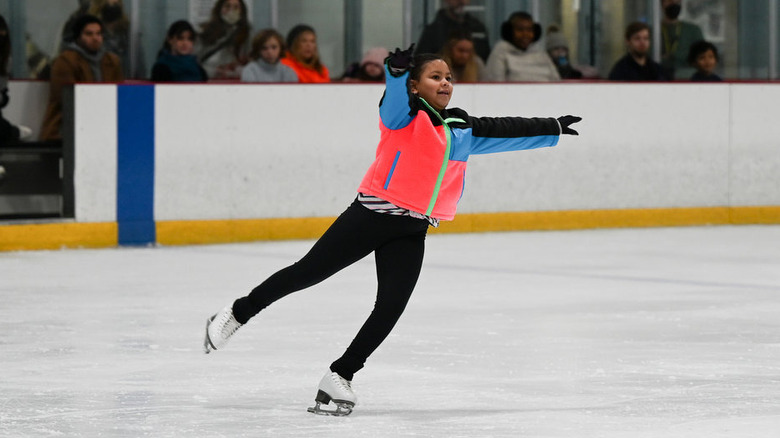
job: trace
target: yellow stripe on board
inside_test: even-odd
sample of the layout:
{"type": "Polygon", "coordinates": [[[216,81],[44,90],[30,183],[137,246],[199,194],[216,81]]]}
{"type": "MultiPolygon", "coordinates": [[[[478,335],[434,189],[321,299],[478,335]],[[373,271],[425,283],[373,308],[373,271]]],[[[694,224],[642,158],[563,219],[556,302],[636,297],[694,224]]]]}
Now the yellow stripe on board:
{"type": "MultiPolygon", "coordinates": [[[[474,232],[540,230],[562,230],[604,228],[712,225],[730,224],[730,207],[713,207],[711,208],[676,208],[609,210],[584,210],[494,213],[466,214],[458,215],[454,221],[442,224],[436,232],[446,233],[451,232],[474,232]]],[[[775,220],[780,222],[780,207],[775,215],[775,220]]]]}
{"type": "Polygon", "coordinates": [[[161,221],[156,224],[157,242],[164,245],[176,245],[222,243],[264,240],[278,240],[311,239],[318,238],[334,221],[335,217],[317,217],[313,218],[285,218],[183,221],[161,221]]]}
{"type": "MultiPolygon", "coordinates": [[[[440,228],[430,228],[430,233],[457,233],[503,231],[556,230],[638,227],[660,227],[739,224],[780,224],[780,207],[703,207],[692,208],[633,209],[625,210],[579,210],[563,211],[459,214],[454,221],[441,223],[440,228]]],[[[263,240],[308,239],[318,238],[336,218],[333,217],[310,218],[189,221],[166,221],[157,223],[158,243],[172,245],[237,242],[263,240]]]]}
{"type": "Polygon", "coordinates": [[[780,207],[701,207],[693,208],[627,209],[623,210],[579,210],[561,211],[464,214],[458,215],[454,221],[444,223],[437,229],[431,229],[435,233],[542,230],[563,230],[605,228],[648,227],[660,227],[718,225],[780,224],[780,207]]]}
{"type": "Polygon", "coordinates": [[[0,225],[0,251],[27,250],[42,250],[68,248],[100,248],[117,246],[118,240],[118,231],[117,224],[113,222],[106,223],[51,223],[29,224],[6,224],[0,225]]]}
{"type": "MultiPolygon", "coordinates": [[[[438,229],[430,229],[431,233],[454,233],[510,231],[590,229],[595,228],[656,227],[722,225],[780,224],[780,207],[770,206],[766,207],[724,207],[594,210],[459,214],[453,222],[443,222],[438,229]]],[[[156,222],[157,243],[165,245],[211,244],[271,240],[316,239],[327,229],[336,217],[169,221],[156,222]]],[[[51,224],[0,224],[0,251],[23,250],[112,247],[118,244],[116,223],[55,223],[51,224]]]]}

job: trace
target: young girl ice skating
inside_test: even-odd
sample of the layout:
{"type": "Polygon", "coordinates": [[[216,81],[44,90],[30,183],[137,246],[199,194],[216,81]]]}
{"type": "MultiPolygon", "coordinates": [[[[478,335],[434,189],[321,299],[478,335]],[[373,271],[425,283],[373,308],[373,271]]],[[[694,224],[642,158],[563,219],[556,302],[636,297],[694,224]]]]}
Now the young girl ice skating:
{"type": "Polygon", "coordinates": [[[468,155],[555,146],[561,134],[578,134],[568,126],[582,119],[574,116],[555,118],[488,117],[476,118],[457,108],[446,109],[453,91],[450,68],[439,56],[425,54],[412,58],[413,46],[406,50],[397,49],[386,60],[386,90],[379,107],[381,136],[375,159],[360,184],[356,200],[337,219],[301,260],[273,274],[247,296],[238,299],[207,320],[204,348],[206,353],[223,348],[231,336],[254,316],[280,298],[318,283],[374,251],[377,269],[378,291],[374,309],[344,354],[332,363],[319,384],[315,407],[310,412],[335,415],[349,415],[357,401],[352,385],[353,376],[388,335],[403,312],[417,281],[421,268],[427,229],[441,220],[453,220],[463,187],[468,155]],[[335,410],[324,410],[320,406],[332,401],[336,404],[335,410]]]}

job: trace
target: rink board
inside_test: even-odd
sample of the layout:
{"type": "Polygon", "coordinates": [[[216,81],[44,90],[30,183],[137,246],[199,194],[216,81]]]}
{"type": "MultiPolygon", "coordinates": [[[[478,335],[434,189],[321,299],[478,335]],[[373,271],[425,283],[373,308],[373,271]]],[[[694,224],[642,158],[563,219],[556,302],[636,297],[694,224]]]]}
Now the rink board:
{"type": "MultiPolygon", "coordinates": [[[[30,224],[41,238],[28,239],[18,226],[0,225],[0,250],[82,246],[211,243],[250,240],[314,238],[353,200],[358,183],[372,160],[379,135],[377,106],[384,87],[373,84],[276,85],[225,84],[193,85],[100,85],[75,86],[75,218],[67,224],[89,231],[61,231],[62,224],[30,224]]],[[[524,117],[581,114],[578,137],[564,136],[555,148],[470,157],[465,191],[456,220],[436,231],[447,232],[757,223],[780,223],[780,157],[775,146],[780,130],[765,111],[780,98],[780,86],[773,84],[662,84],[567,83],[561,84],[492,84],[458,85],[451,104],[481,116],[519,115],[524,117]]]]}

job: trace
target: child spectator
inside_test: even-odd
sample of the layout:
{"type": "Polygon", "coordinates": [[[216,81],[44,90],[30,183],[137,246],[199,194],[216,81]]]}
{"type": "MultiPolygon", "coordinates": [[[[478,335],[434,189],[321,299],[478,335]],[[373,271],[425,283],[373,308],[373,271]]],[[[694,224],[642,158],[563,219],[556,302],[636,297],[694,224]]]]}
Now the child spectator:
{"type": "Polygon", "coordinates": [[[704,40],[700,40],[691,45],[688,56],[688,63],[696,69],[696,71],[689,80],[699,82],[718,82],[723,81],[721,77],[714,73],[719,61],[718,51],[715,45],[704,40]]]}
{"type": "Polygon", "coordinates": [[[241,82],[298,82],[298,77],[294,71],[289,67],[281,63],[280,61],[286,50],[283,37],[280,33],[273,29],[266,29],[261,31],[253,38],[252,45],[249,56],[252,61],[247,64],[244,68],[241,75],[241,82]]]}
{"type": "Polygon", "coordinates": [[[388,50],[382,47],[375,47],[368,50],[364,55],[360,63],[354,63],[350,65],[341,79],[345,82],[384,82],[384,61],[389,54],[388,50]]]}
{"type": "Polygon", "coordinates": [[[198,59],[210,79],[240,79],[242,67],[249,61],[247,56],[251,27],[247,17],[247,7],[243,0],[218,0],[212,9],[209,21],[202,24],[202,32],[199,39],[199,45],[196,51],[198,59]]]}
{"type": "Polygon", "coordinates": [[[196,33],[192,25],[183,19],[175,22],[169,27],[163,47],[160,51],[157,60],[152,69],[151,80],[157,82],[205,82],[208,78],[205,71],[198,63],[193,53],[196,33]]]}
{"type": "Polygon", "coordinates": [[[300,83],[321,83],[330,82],[330,78],[328,68],[321,62],[318,50],[316,33],[312,27],[304,24],[299,24],[292,28],[287,36],[286,42],[288,50],[287,55],[283,58],[281,62],[294,70],[298,77],[300,83]]]}
{"type": "Polygon", "coordinates": [[[452,73],[455,82],[464,83],[472,83],[485,81],[488,77],[484,63],[480,57],[476,55],[474,42],[469,31],[461,30],[456,30],[450,34],[450,36],[443,48],[442,53],[444,59],[451,68],[452,73]]]}

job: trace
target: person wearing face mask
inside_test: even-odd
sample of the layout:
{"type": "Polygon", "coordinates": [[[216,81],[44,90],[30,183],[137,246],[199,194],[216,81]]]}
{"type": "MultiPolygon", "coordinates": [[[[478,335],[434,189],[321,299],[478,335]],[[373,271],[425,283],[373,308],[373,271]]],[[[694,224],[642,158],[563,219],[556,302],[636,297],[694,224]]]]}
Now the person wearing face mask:
{"type": "Polygon", "coordinates": [[[666,75],[672,79],[677,78],[688,78],[694,73],[694,69],[688,63],[687,58],[691,45],[696,42],[704,39],[701,29],[696,24],[678,19],[682,9],[682,0],[660,0],[663,13],[662,26],[662,55],[661,64],[666,71],[666,75]]]}
{"type": "Polygon", "coordinates": [[[482,61],[486,61],[490,53],[490,49],[487,30],[484,24],[478,19],[465,10],[471,0],[444,0],[442,7],[437,13],[435,19],[424,28],[416,47],[416,53],[441,53],[451,34],[457,31],[470,33],[475,53],[480,57],[482,61]]]}
{"type": "Polygon", "coordinates": [[[558,70],[543,48],[537,42],[540,32],[531,15],[525,12],[515,12],[502,24],[501,31],[502,40],[495,45],[488,59],[486,67],[490,80],[498,82],[548,82],[561,80],[558,70]]]}
{"type": "Polygon", "coordinates": [[[566,80],[573,79],[594,79],[599,77],[598,69],[592,66],[587,65],[577,64],[571,59],[568,41],[559,28],[557,24],[552,24],[547,28],[545,42],[547,52],[551,59],[558,69],[561,78],[566,80]]]}
{"type": "Polygon", "coordinates": [[[139,53],[133,64],[130,58],[130,22],[125,12],[122,0],[90,0],[82,3],[81,7],[71,15],[64,27],[62,36],[63,48],[68,44],[73,43],[78,37],[73,30],[73,25],[78,18],[84,15],[91,15],[101,19],[103,26],[103,45],[106,50],[119,56],[122,64],[124,78],[144,79],[145,75],[144,57],[139,43],[139,53]]]}
{"type": "Polygon", "coordinates": [[[48,104],[41,131],[41,141],[61,140],[62,108],[62,91],[65,86],[76,83],[111,82],[121,82],[123,78],[120,58],[115,54],[107,51],[104,46],[103,37],[104,26],[100,19],[91,15],[83,15],[73,22],[73,33],[78,36],[74,42],[67,44],[62,52],[54,61],[51,68],[51,75],[48,104]]]}
{"type": "Polygon", "coordinates": [[[570,61],[569,54],[568,44],[563,34],[557,31],[551,32],[548,29],[548,34],[546,40],[547,53],[555,64],[562,79],[581,79],[583,75],[581,71],[573,67],[570,61]]]}
{"type": "Polygon", "coordinates": [[[240,79],[243,68],[249,60],[248,56],[250,40],[251,26],[247,17],[247,7],[243,0],[218,0],[212,9],[210,19],[201,25],[202,29],[199,40],[199,44],[196,49],[197,57],[210,79],[227,80],[236,80],[240,79]]]}

